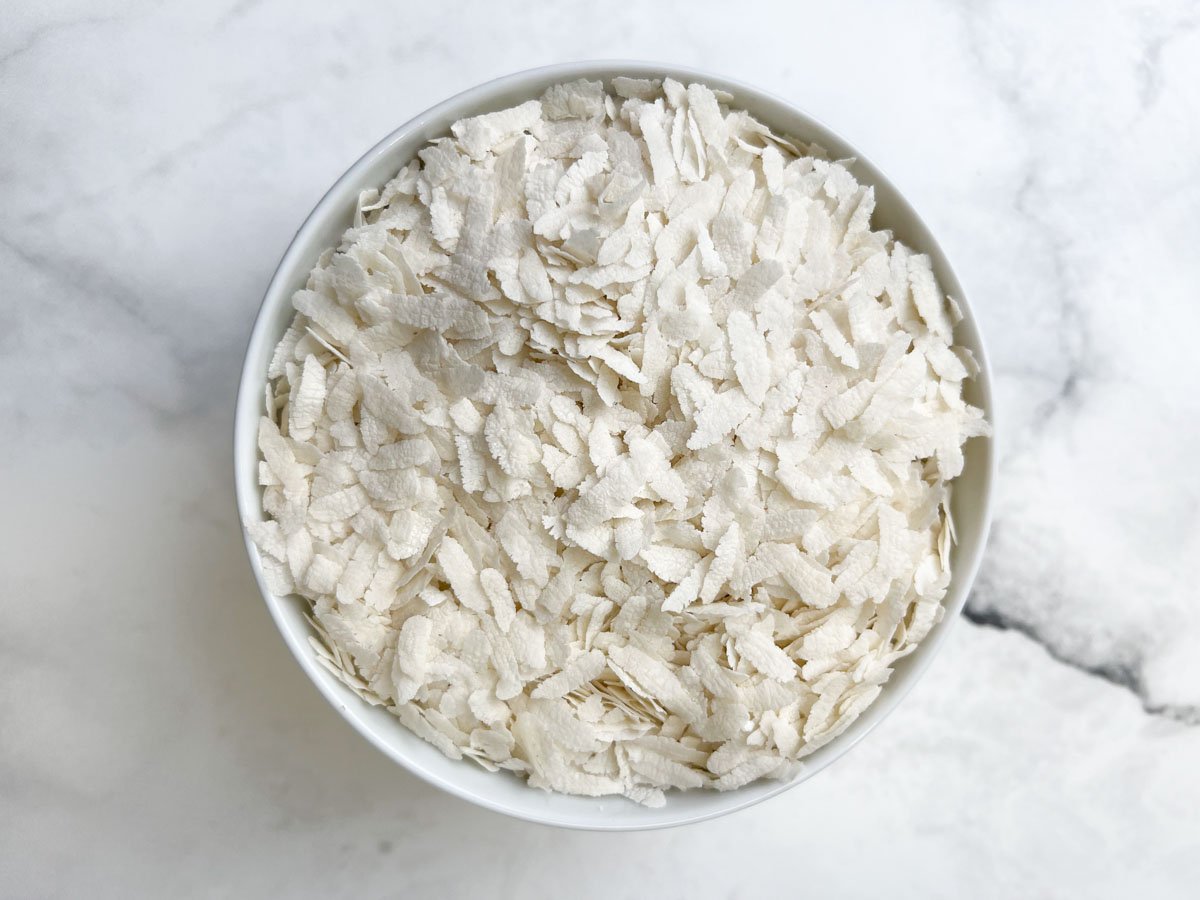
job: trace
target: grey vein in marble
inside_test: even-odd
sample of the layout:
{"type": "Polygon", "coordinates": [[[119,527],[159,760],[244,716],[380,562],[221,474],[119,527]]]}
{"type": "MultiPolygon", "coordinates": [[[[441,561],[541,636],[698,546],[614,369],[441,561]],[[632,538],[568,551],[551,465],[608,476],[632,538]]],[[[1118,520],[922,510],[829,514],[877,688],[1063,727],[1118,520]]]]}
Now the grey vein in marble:
{"type": "MultiPolygon", "coordinates": [[[[974,598],[966,607],[963,614],[967,621],[977,626],[1012,632],[1022,635],[1040,646],[1055,660],[1090,676],[1096,677],[1134,694],[1146,714],[1166,717],[1189,726],[1200,726],[1200,706],[1178,704],[1154,703],[1149,700],[1141,671],[1142,661],[1139,655],[1128,659],[1111,658],[1098,663],[1082,663],[1068,651],[1061,650],[1053,640],[1040,633],[1039,629],[1022,619],[1009,617],[997,608],[988,606],[974,598]]],[[[976,597],[986,592],[976,589],[976,597]]]]}
{"type": "Polygon", "coordinates": [[[23,36],[18,45],[0,54],[0,69],[24,55],[34,51],[48,39],[60,37],[66,31],[78,28],[115,23],[122,20],[118,16],[86,16],[65,21],[46,23],[38,26],[23,36]]]}

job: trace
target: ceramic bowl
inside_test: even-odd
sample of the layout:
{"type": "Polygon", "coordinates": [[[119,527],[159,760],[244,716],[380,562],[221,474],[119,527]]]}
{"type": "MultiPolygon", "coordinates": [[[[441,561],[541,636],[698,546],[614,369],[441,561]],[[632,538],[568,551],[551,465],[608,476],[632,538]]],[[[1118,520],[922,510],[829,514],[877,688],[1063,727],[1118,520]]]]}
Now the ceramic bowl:
{"type": "MultiPolygon", "coordinates": [[[[618,61],[564,63],[505,76],[465,91],[416,116],[373,147],[331,187],[299,229],[270,282],[249,341],[236,406],[234,442],[236,497],[243,522],[262,519],[260,488],[257,483],[256,425],[263,410],[264,385],[271,352],[294,316],[289,298],[304,284],[321,251],[336,244],[350,223],[359,191],[384,184],[430,139],[448,134],[451,123],[461,118],[508,107],[538,96],[550,85],[583,77],[607,80],[619,75],[700,81],[733,94],[732,105],[746,110],[781,134],[822,145],[835,158],[855,158],[853,170],[860,182],[874,186],[877,204],[872,226],[891,228],[899,240],[930,257],[943,290],[958,300],[965,316],[955,331],[957,342],[973,351],[982,372],[966,386],[966,397],[994,422],[987,357],[965,291],[931,232],[888,178],[844,139],[804,112],[765,91],[713,73],[665,64],[618,61]]],[[[285,642],[315,686],[360,734],[410,772],[456,796],[501,813],[554,826],[601,830],[647,829],[696,822],[742,809],[789,790],[841,757],[900,703],[943,644],[950,624],[963,607],[981,557],[989,527],[994,455],[992,440],[974,439],[967,444],[965,470],[954,486],[952,505],[958,540],[952,555],[952,579],[945,602],[946,615],[911,655],[900,661],[880,696],[844,733],[809,756],[800,777],[790,782],[762,781],[725,793],[710,791],[669,792],[665,807],[645,808],[621,797],[589,798],[543,792],[508,773],[489,773],[468,760],[453,761],[406,729],[386,710],[368,705],[320,666],[308,641],[311,631],[301,597],[272,595],[264,582],[259,553],[247,536],[246,545],[259,588],[285,642]]]]}

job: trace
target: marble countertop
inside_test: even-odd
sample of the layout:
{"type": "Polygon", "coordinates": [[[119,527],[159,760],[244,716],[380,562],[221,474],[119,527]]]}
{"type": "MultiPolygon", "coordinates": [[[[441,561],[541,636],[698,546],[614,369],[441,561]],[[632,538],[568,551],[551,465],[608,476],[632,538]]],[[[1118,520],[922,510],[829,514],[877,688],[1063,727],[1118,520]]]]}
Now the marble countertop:
{"type": "Polygon", "coordinates": [[[755,897],[773,895],[940,897],[1192,896],[1200,874],[1200,467],[1200,395],[1195,386],[1195,337],[1200,331],[1200,6],[1196,2],[823,4],[693,1],[649,4],[217,2],[20,2],[6,4],[0,44],[0,407],[4,516],[0,589],[0,893],[19,896],[755,897]],[[782,797],[724,820],[641,835],[567,833],[507,820],[437,793],[367,746],[312,689],[276,634],[245,562],[231,491],[231,414],[240,359],[264,286],[294,230],[328,185],[382,134],[442,98],[495,75],[557,60],[592,57],[656,58],[709,68],[774,90],[829,123],[891,174],[935,230],[963,279],[990,346],[999,392],[1001,473],[997,522],[980,581],[944,652],[902,708],[840,763],[782,797]]]}

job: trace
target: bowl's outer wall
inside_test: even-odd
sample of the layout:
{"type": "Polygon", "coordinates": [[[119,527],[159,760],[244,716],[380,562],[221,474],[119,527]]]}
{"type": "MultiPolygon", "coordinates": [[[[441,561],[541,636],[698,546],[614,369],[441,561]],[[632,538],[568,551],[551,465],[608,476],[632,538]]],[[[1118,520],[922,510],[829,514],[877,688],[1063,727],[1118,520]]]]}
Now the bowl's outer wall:
{"type": "MultiPolygon", "coordinates": [[[[972,350],[983,371],[967,385],[966,396],[994,422],[987,357],[962,287],[929,230],[886,177],[830,129],[776,97],[730,79],[682,67],[641,62],[601,61],[562,64],[513,74],[467,91],[419,115],[371,149],[330,189],[298,231],[270,283],[250,339],[240,385],[235,419],[234,452],[237,503],[243,521],[262,520],[261,489],[257,483],[257,422],[263,410],[265,376],[273,350],[292,319],[291,295],[303,286],[321,251],[338,244],[352,217],[359,191],[384,184],[430,139],[447,134],[452,121],[513,105],[538,95],[550,85],[582,77],[607,80],[618,75],[700,81],[734,94],[733,106],[743,108],[781,134],[822,145],[835,158],[855,158],[853,169],[859,180],[875,187],[876,209],[873,226],[891,228],[900,241],[931,256],[935,273],[944,291],[961,303],[965,317],[956,330],[956,342],[972,350]]],[[[258,550],[246,539],[252,567],[272,616],[300,665],[334,707],[365,737],[394,760],[432,784],[495,811],[551,825],[602,830],[646,829],[694,822],[741,809],[778,794],[820,770],[849,749],[898,704],[917,679],[947,635],[947,626],[963,607],[986,541],[995,464],[993,441],[976,438],[967,445],[965,470],[954,486],[952,507],[958,538],[952,557],[953,577],[945,603],[946,617],[910,656],[899,662],[882,695],[845,733],[807,758],[804,771],[795,782],[758,782],[729,793],[698,791],[669,793],[667,805],[657,810],[638,806],[623,798],[585,798],[536,791],[508,773],[488,773],[467,760],[453,761],[410,732],[383,708],[369,706],[316,663],[302,598],[273,596],[264,584],[258,550]]]]}

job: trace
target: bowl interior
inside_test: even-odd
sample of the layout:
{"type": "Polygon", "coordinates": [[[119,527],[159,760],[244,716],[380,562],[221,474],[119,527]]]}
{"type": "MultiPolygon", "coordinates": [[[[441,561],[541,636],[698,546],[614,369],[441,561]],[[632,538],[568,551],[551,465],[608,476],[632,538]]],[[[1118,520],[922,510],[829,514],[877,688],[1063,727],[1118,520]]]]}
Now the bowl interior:
{"type": "MultiPolygon", "coordinates": [[[[960,283],[926,226],[880,170],[822,124],[776,97],[729,79],[676,66],[617,61],[573,63],[522,72],[473,88],[419,115],[369,151],[329,191],[300,228],[271,281],[251,335],[237,401],[234,446],[237,503],[243,520],[262,520],[261,491],[257,484],[256,422],[262,413],[265,376],[274,347],[292,320],[291,295],[303,285],[322,250],[337,243],[350,222],[359,190],[382,185],[430,139],[447,133],[452,122],[460,118],[510,106],[536,96],[552,84],[581,77],[606,80],[618,75],[699,80],[734,94],[733,106],[745,109],[778,132],[824,146],[834,158],[856,158],[853,170],[859,180],[874,186],[877,204],[873,226],[890,228],[906,245],[930,255],[942,288],[962,305],[965,317],[956,330],[956,341],[973,351],[983,370],[964,391],[969,402],[984,409],[989,420],[994,422],[986,355],[960,283]]],[[[276,597],[266,589],[257,548],[247,539],[250,560],[262,593],[281,632],[302,667],[324,695],[355,728],[382,751],[425,780],[469,801],[520,818],[561,826],[607,830],[651,828],[697,821],[740,809],[777,794],[820,770],[853,746],[903,698],[945,638],[949,622],[963,608],[987,536],[994,451],[991,440],[974,439],[967,444],[965,470],[955,484],[951,505],[959,540],[952,553],[953,576],[945,605],[947,614],[912,654],[900,662],[880,697],[846,732],[808,757],[804,771],[795,782],[759,782],[728,793],[698,791],[669,793],[666,806],[649,810],[620,797],[595,799],[553,794],[530,788],[509,773],[490,773],[467,761],[453,761],[413,734],[386,710],[369,706],[317,664],[307,638],[313,633],[305,618],[306,602],[296,596],[276,597]]]]}

